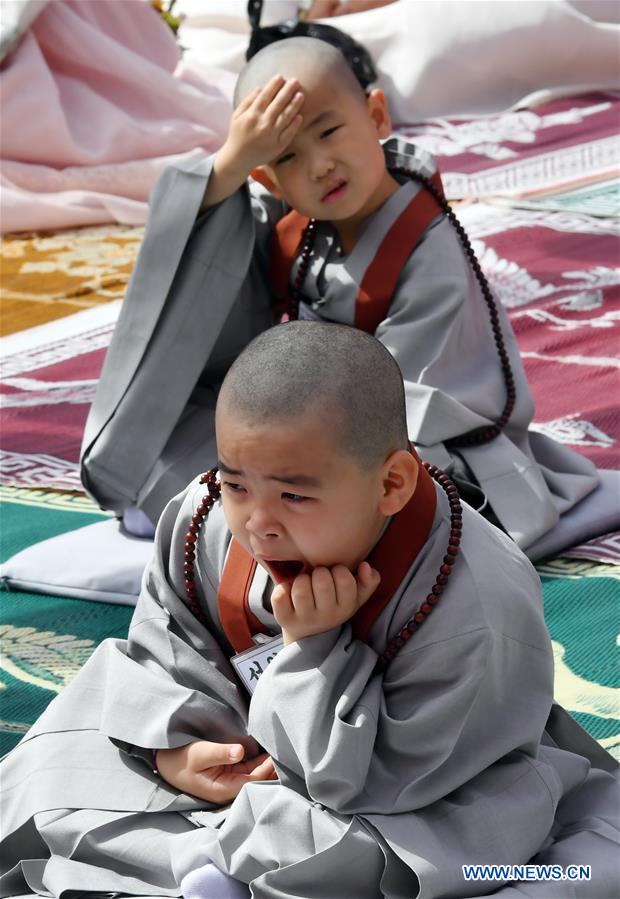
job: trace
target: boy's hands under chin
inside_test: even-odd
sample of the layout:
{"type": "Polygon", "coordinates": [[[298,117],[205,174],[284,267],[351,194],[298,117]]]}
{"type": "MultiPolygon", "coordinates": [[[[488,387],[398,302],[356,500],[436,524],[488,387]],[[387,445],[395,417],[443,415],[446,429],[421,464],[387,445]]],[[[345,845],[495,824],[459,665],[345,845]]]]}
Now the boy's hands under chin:
{"type": "Polygon", "coordinates": [[[200,740],[175,749],[160,749],[156,751],[155,758],[157,768],[163,779],[180,791],[220,805],[226,805],[234,799],[247,782],[275,779],[276,773],[270,756],[265,753],[248,760],[243,760],[244,750],[242,744],[226,744],[200,740]]]}
{"type": "Polygon", "coordinates": [[[317,567],[309,574],[301,574],[291,584],[281,583],[273,589],[271,600],[274,615],[282,630],[284,646],[303,638],[327,631],[348,621],[373,594],[380,582],[380,574],[366,562],[361,562],[356,576],[342,564],[331,568],[317,567]]]}

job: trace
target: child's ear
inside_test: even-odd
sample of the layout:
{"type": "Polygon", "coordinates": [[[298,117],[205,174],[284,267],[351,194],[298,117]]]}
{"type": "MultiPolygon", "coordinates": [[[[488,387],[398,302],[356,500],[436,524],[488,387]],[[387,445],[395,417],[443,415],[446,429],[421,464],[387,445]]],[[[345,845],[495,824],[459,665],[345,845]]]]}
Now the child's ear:
{"type": "Polygon", "coordinates": [[[367,105],[369,114],[375,125],[378,138],[383,139],[388,138],[392,132],[392,127],[391,118],[386,98],[382,90],[378,89],[373,89],[367,97],[367,105]]]}
{"type": "Polygon", "coordinates": [[[278,199],[282,199],[281,194],[276,184],[270,176],[266,168],[261,166],[252,170],[250,174],[252,178],[260,183],[265,187],[278,199]]]}
{"type": "Polygon", "coordinates": [[[407,450],[398,450],[391,454],[382,466],[382,494],[379,504],[379,509],[382,515],[389,516],[396,514],[405,506],[413,494],[417,484],[419,465],[414,456],[407,450]]]}

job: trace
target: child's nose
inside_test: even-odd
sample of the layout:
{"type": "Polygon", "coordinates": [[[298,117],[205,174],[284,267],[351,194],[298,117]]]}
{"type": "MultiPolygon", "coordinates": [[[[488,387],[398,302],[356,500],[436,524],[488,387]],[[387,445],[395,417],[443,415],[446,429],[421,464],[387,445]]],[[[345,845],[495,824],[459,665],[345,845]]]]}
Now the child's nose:
{"type": "Polygon", "coordinates": [[[266,507],[258,506],[253,509],[246,523],[246,529],[254,536],[260,539],[272,538],[281,536],[281,529],[275,518],[266,507]]]}
{"type": "Polygon", "coordinates": [[[311,168],[311,175],[314,180],[320,180],[330,173],[334,168],[334,163],[330,156],[324,153],[316,153],[312,159],[311,168]]]}

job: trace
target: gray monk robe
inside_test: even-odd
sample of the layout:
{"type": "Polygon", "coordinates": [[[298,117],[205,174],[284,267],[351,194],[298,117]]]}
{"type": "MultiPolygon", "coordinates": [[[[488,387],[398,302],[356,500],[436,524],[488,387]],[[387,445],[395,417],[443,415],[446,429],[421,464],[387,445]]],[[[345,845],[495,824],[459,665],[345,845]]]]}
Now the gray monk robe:
{"type": "MultiPolygon", "coordinates": [[[[196,545],[198,593],[210,630],[197,622],[184,603],[183,549],[188,526],[205,489],[195,482],[166,508],[159,526],[154,560],[146,575],[127,641],[106,640],[2,764],[5,877],[2,896],[31,888],[55,896],[68,889],[176,896],[183,876],[209,861],[250,885],[256,899],[344,899],[464,897],[494,892],[502,884],[464,882],[461,863],[522,863],[531,860],[592,865],[592,881],[575,885],[527,884],[528,897],[617,896],[617,806],[611,760],[560,708],[552,706],[553,665],[536,572],[513,543],[469,508],[464,509],[461,549],[438,606],[381,675],[374,670],[379,655],[424,601],[442,563],[451,529],[446,496],[439,490],[428,537],[391,598],[371,627],[367,642],[354,638],[351,623],[283,648],[263,673],[250,702],[233,676],[216,597],[230,538],[218,503],[203,525],[196,545]],[[258,751],[257,740],[273,757],[280,779],[246,786],[229,808],[218,808],[173,790],[152,769],[152,749],[183,745],[195,739],[244,742],[249,757],[258,751]],[[592,762],[570,750],[579,743],[592,762]]],[[[267,574],[258,567],[248,595],[249,607],[267,634],[278,630],[266,604],[267,574]]],[[[520,885],[506,886],[507,896],[517,895],[520,885]]],[[[390,539],[391,522],[381,540],[390,539]]]]}
{"type": "MultiPolygon", "coordinates": [[[[210,158],[168,168],[154,187],[146,234],[108,354],[86,428],[82,450],[82,476],[86,489],[105,507],[120,512],[136,504],[156,521],[166,502],[199,473],[215,463],[213,415],[217,391],[228,366],[252,337],[276,322],[268,281],[271,243],[275,226],[287,209],[258,186],[245,187],[203,216],[198,215],[214,159],[210,158]]],[[[558,517],[595,488],[598,480],[592,463],[539,433],[527,433],[533,414],[533,404],[512,330],[501,307],[499,315],[516,385],[516,405],[505,432],[487,445],[448,452],[445,441],[497,421],[505,404],[506,392],[486,306],[452,225],[441,214],[427,229],[402,270],[388,315],[375,332],[397,359],[406,382],[409,434],[424,458],[480,486],[503,527],[523,549],[556,525],[558,517]]],[[[300,316],[353,325],[357,291],[386,233],[421,188],[408,180],[367,222],[352,253],[342,258],[334,229],[329,223],[319,223],[310,269],[303,286],[300,316]]],[[[391,140],[384,146],[388,163],[433,174],[430,156],[401,141],[391,140]]]]}

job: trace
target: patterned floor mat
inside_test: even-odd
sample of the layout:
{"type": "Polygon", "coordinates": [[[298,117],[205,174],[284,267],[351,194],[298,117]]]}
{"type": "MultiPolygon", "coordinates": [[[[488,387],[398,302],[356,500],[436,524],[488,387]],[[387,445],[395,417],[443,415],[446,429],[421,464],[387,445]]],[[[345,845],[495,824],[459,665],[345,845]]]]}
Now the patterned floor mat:
{"type": "Polygon", "coordinates": [[[508,311],[536,406],[534,429],[586,455],[601,468],[619,467],[620,411],[617,404],[620,362],[617,352],[620,311],[620,269],[617,264],[617,222],[561,212],[510,209],[479,203],[458,210],[494,294],[508,311]]]}
{"type": "MultiPolygon", "coordinates": [[[[64,685],[70,681],[98,644],[106,637],[125,637],[133,609],[124,606],[16,592],[3,592],[0,622],[0,753],[6,752],[16,743],[64,685]]],[[[2,527],[0,538],[0,562],[36,541],[96,522],[106,517],[87,497],[73,494],[5,488],[1,490],[2,527]]]]}
{"type": "Polygon", "coordinates": [[[4,485],[53,488],[63,490],[81,490],[79,471],[79,454],[84,426],[106,350],[112,334],[120,306],[119,300],[3,338],[0,344],[0,386],[3,426],[0,435],[0,459],[4,485]]]}
{"type": "Polygon", "coordinates": [[[23,233],[3,238],[0,248],[3,278],[3,296],[2,337],[124,296],[144,227],[104,226],[62,230],[57,232],[23,233]]]}
{"type": "Polygon", "coordinates": [[[559,576],[542,575],[545,616],[552,640],[555,663],[555,697],[576,719],[589,732],[616,757],[620,758],[620,652],[618,646],[618,604],[620,597],[620,567],[561,559],[555,571],[562,572],[559,576]]]}
{"type": "MultiPolygon", "coordinates": [[[[620,140],[618,133],[618,95],[607,93],[593,93],[553,100],[532,109],[519,109],[473,119],[429,119],[419,125],[400,129],[402,133],[437,157],[448,199],[500,196],[515,198],[547,196],[590,184],[607,182],[618,175],[620,140]]],[[[593,198],[589,195],[579,199],[590,206],[593,198]]]]}
{"type": "Polygon", "coordinates": [[[3,609],[0,624],[0,689],[2,696],[0,723],[0,755],[13,747],[54,697],[75,675],[99,643],[107,637],[126,637],[132,610],[123,606],[23,593],[4,593],[2,600],[3,609]]]}

